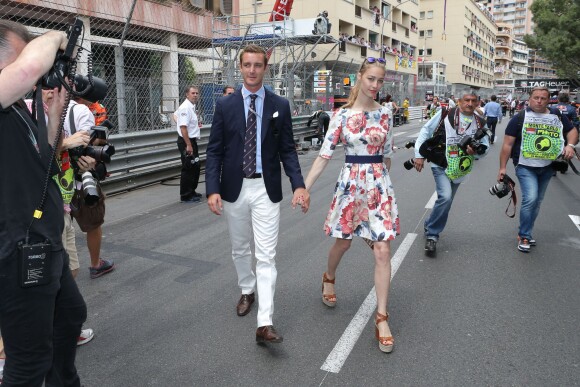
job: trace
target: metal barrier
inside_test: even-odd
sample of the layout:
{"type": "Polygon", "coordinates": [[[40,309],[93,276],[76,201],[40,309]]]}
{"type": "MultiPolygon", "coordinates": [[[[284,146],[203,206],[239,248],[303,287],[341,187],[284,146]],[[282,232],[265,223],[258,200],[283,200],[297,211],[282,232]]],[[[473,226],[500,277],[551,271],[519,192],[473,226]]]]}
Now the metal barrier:
{"type": "MultiPolygon", "coordinates": [[[[109,194],[122,192],[171,179],[180,175],[181,164],[180,157],[176,144],[177,136],[175,127],[161,130],[147,131],[141,131],[122,134],[111,135],[109,141],[115,146],[116,152],[108,166],[109,176],[102,184],[104,191],[109,194]]],[[[309,116],[292,117],[294,137],[297,144],[305,143],[305,138],[316,135],[316,125],[306,126],[309,116]]],[[[210,125],[201,127],[201,138],[198,142],[199,153],[202,171],[204,170],[207,145],[209,139],[210,125]]],[[[409,120],[422,119],[424,112],[422,107],[409,107],[409,120]]]]}
{"type": "MultiPolygon", "coordinates": [[[[176,145],[177,135],[175,127],[161,130],[136,132],[113,135],[108,140],[115,146],[116,152],[108,166],[109,176],[102,184],[103,190],[108,194],[118,193],[171,179],[180,175],[181,165],[179,152],[176,145]]],[[[293,124],[294,138],[297,143],[303,143],[305,138],[316,135],[316,126],[306,127],[309,116],[301,116],[292,118],[293,124]]],[[[199,153],[202,171],[204,170],[207,146],[210,132],[210,124],[201,127],[201,138],[198,142],[199,153]]]]}

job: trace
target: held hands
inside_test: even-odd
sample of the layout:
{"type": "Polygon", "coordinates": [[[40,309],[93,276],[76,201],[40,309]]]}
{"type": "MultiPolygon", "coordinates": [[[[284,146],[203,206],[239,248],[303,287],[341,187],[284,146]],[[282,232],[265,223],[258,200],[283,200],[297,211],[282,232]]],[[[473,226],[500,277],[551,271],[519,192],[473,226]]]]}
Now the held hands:
{"type": "Polygon", "coordinates": [[[207,199],[208,199],[208,204],[210,211],[217,215],[221,215],[222,211],[223,211],[223,207],[221,199],[221,195],[217,193],[213,193],[215,194],[210,194],[207,199]]]}
{"type": "Polygon", "coordinates": [[[296,205],[300,205],[303,213],[305,213],[308,211],[310,203],[310,196],[308,191],[304,188],[297,188],[294,192],[293,198],[292,201],[292,208],[295,209],[296,205]]]}
{"type": "Polygon", "coordinates": [[[424,166],[424,158],[415,158],[414,161],[414,165],[415,169],[419,172],[421,172],[424,166]]]}

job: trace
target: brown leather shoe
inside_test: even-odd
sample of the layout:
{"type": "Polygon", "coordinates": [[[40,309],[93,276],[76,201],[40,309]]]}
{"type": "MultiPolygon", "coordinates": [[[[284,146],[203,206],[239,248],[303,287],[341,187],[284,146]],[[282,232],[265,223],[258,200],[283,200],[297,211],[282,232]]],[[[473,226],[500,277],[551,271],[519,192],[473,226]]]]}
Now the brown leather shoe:
{"type": "Polygon", "coordinates": [[[254,302],[255,298],[254,292],[250,294],[242,294],[239,301],[237,305],[237,315],[239,316],[243,316],[247,315],[250,311],[251,310],[251,306],[254,302]]]}
{"type": "Polygon", "coordinates": [[[256,332],[256,341],[259,343],[280,343],[283,341],[283,337],[277,333],[272,325],[267,326],[263,326],[258,328],[256,332]]]}

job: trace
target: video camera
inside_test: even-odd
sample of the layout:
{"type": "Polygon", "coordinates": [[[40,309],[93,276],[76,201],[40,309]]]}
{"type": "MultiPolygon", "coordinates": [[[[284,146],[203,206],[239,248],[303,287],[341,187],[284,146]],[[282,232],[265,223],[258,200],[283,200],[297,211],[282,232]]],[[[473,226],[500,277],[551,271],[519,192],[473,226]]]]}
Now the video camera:
{"type": "Polygon", "coordinates": [[[486,135],[490,138],[492,137],[492,133],[489,129],[481,128],[476,131],[473,137],[469,136],[465,136],[459,141],[458,146],[466,155],[467,153],[467,147],[470,146],[475,150],[478,155],[482,155],[487,151],[487,146],[481,143],[481,141],[486,135]]]}

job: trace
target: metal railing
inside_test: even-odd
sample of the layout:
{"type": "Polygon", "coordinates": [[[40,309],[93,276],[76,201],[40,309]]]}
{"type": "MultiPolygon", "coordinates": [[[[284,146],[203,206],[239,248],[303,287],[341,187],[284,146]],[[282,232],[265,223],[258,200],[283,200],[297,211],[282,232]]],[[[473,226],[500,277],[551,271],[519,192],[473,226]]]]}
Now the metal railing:
{"type": "MultiPolygon", "coordinates": [[[[176,145],[177,137],[176,129],[172,127],[167,129],[148,131],[141,131],[111,135],[108,141],[115,146],[116,152],[108,166],[110,176],[102,182],[103,190],[108,194],[112,194],[130,190],[172,179],[180,175],[181,165],[179,152],[176,145]]],[[[304,143],[305,139],[316,134],[316,122],[311,127],[307,127],[308,116],[298,116],[292,118],[293,124],[294,139],[297,144],[304,143]]],[[[206,125],[201,127],[201,138],[198,142],[199,154],[202,172],[204,171],[207,147],[211,125],[206,125]]],[[[415,120],[422,119],[424,112],[422,112],[423,107],[409,107],[409,120],[415,120]]]]}

